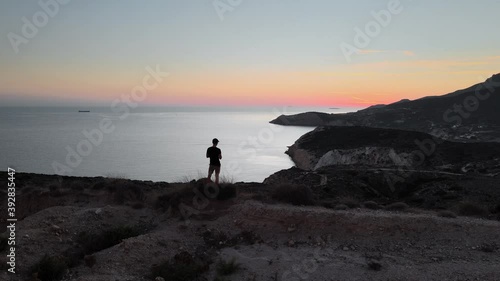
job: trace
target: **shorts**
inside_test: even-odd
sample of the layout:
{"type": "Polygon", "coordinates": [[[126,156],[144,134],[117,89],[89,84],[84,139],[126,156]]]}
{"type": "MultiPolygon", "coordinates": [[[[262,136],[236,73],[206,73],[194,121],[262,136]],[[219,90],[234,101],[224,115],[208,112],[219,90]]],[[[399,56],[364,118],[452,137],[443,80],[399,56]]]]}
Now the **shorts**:
{"type": "Polygon", "coordinates": [[[209,173],[212,173],[215,169],[215,173],[218,174],[220,173],[220,166],[210,165],[209,166],[209,173]]]}

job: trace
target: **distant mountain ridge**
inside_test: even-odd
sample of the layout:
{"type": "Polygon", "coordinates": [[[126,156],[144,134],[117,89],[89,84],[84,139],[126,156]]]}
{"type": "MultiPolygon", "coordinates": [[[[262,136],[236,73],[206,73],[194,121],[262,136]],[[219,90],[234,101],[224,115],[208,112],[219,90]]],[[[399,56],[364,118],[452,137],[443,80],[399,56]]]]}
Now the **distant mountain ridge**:
{"type": "Polygon", "coordinates": [[[411,101],[406,99],[387,105],[376,105],[353,113],[337,114],[310,112],[287,116],[282,115],[270,122],[274,124],[287,125],[312,126],[363,126],[381,128],[390,128],[423,132],[446,139],[466,142],[489,141],[500,142],[500,74],[496,74],[484,82],[441,96],[430,96],[411,101]]]}

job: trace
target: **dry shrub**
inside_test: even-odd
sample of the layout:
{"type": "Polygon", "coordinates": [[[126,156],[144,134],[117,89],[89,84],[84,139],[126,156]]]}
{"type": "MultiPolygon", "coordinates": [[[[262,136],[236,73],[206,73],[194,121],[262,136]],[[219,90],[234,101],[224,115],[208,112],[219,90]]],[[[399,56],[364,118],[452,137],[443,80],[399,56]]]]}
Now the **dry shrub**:
{"type": "Polygon", "coordinates": [[[272,195],[272,199],[282,202],[289,203],[295,205],[315,205],[314,196],[312,190],[308,187],[304,185],[292,185],[286,184],[288,185],[282,185],[278,186],[273,190],[272,195]]]}
{"type": "Polygon", "coordinates": [[[71,190],[79,191],[83,191],[84,190],[86,186],[85,185],[82,181],[78,180],[75,180],[71,182],[70,185],[69,184],[71,190]]]}
{"type": "Polygon", "coordinates": [[[337,204],[334,209],[337,210],[346,210],[350,208],[346,205],[344,204],[337,204]]]}
{"type": "Polygon", "coordinates": [[[219,187],[219,191],[217,197],[218,200],[227,200],[233,198],[237,196],[237,187],[233,184],[229,184],[220,184],[219,187]]]}
{"type": "Polygon", "coordinates": [[[51,256],[45,255],[32,269],[32,273],[36,274],[39,279],[45,281],[52,281],[61,280],[66,272],[68,268],[67,261],[65,257],[61,256],[51,256]]]}
{"type": "Polygon", "coordinates": [[[397,203],[393,203],[385,207],[386,210],[393,211],[406,211],[409,207],[406,203],[402,202],[395,202],[397,203]]]}
{"type": "Polygon", "coordinates": [[[233,274],[241,269],[241,266],[238,262],[237,264],[234,258],[229,261],[224,261],[222,260],[217,264],[216,269],[217,274],[224,276],[227,276],[233,274]]]}
{"type": "Polygon", "coordinates": [[[378,204],[379,203],[377,203],[373,201],[367,201],[363,203],[363,206],[368,209],[377,210],[381,208],[378,204]]]}
{"type": "Polygon", "coordinates": [[[458,205],[458,211],[459,215],[465,216],[480,217],[484,217],[488,215],[489,214],[488,210],[478,205],[468,202],[463,202],[458,205]]]}
{"type": "Polygon", "coordinates": [[[456,218],[457,216],[454,212],[447,210],[443,210],[438,212],[438,216],[446,218],[456,218]]]}
{"type": "Polygon", "coordinates": [[[209,268],[209,261],[197,259],[187,252],[184,251],[177,254],[171,259],[165,261],[158,265],[153,266],[151,270],[151,278],[161,277],[167,281],[183,281],[196,280],[200,277],[202,273],[206,272],[209,268]]]}
{"type": "Polygon", "coordinates": [[[176,187],[172,190],[165,194],[159,196],[156,201],[155,206],[156,209],[162,209],[165,211],[170,209],[174,212],[179,212],[179,206],[182,202],[188,205],[191,205],[193,199],[196,194],[193,189],[193,185],[189,184],[185,185],[184,184],[179,187],[176,187]]]}
{"type": "Polygon", "coordinates": [[[109,248],[122,242],[122,240],[140,235],[144,233],[143,227],[138,226],[119,226],[115,227],[101,232],[102,233],[93,234],[89,234],[85,232],[80,233],[78,237],[78,242],[83,249],[84,254],[92,254],[101,250],[109,248]]]}
{"type": "Polygon", "coordinates": [[[134,183],[127,180],[117,180],[110,185],[114,191],[114,198],[115,202],[119,204],[123,204],[126,202],[133,201],[131,202],[138,201],[143,202],[145,199],[145,194],[140,186],[134,183]]]}

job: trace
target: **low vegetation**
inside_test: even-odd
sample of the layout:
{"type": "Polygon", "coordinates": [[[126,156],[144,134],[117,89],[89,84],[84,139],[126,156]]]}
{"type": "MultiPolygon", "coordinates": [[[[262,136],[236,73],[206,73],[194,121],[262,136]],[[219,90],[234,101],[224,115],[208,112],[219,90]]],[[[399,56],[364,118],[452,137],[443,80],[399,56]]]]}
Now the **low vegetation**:
{"type": "Polygon", "coordinates": [[[395,202],[397,203],[393,203],[385,207],[386,210],[393,211],[401,211],[399,212],[405,211],[409,209],[409,207],[406,203],[402,202],[395,202]]]}
{"type": "Polygon", "coordinates": [[[378,203],[377,203],[373,201],[367,201],[363,203],[363,206],[368,209],[377,210],[381,208],[378,203]]]}
{"type": "Polygon", "coordinates": [[[238,189],[235,184],[229,183],[222,183],[218,185],[213,184],[206,179],[202,179],[197,181],[193,181],[186,183],[175,184],[168,192],[158,197],[155,203],[155,208],[170,212],[177,215],[180,211],[180,205],[183,203],[191,207],[194,198],[196,197],[211,200],[227,200],[236,197],[238,189]]]}
{"type": "Polygon", "coordinates": [[[138,202],[136,201],[143,202],[145,199],[145,194],[141,187],[138,185],[129,181],[123,180],[116,180],[117,184],[116,188],[114,191],[114,198],[115,202],[119,204],[123,204],[126,202],[138,202]]]}
{"type": "Polygon", "coordinates": [[[68,269],[67,259],[62,256],[51,256],[45,255],[32,269],[32,273],[39,279],[43,281],[52,281],[61,280],[65,274],[68,269]]]}
{"type": "Polygon", "coordinates": [[[489,214],[488,210],[478,205],[471,203],[467,202],[463,202],[458,205],[458,214],[464,216],[480,217],[484,217],[488,215],[489,214]]]}
{"type": "Polygon", "coordinates": [[[334,209],[337,210],[346,210],[350,208],[346,205],[344,204],[337,204],[334,209]]]}
{"type": "Polygon", "coordinates": [[[234,258],[229,261],[224,261],[222,260],[218,262],[216,269],[217,274],[220,275],[225,276],[230,275],[235,273],[239,270],[241,269],[241,266],[238,262],[237,264],[234,258]]]}
{"type": "Polygon", "coordinates": [[[162,277],[166,281],[183,281],[196,280],[202,273],[206,272],[209,268],[209,261],[202,262],[195,259],[192,255],[187,252],[182,252],[177,254],[171,259],[166,260],[158,265],[153,266],[151,270],[151,276],[153,280],[157,277],[162,277]]]}
{"type": "Polygon", "coordinates": [[[272,199],[282,202],[291,204],[296,205],[315,205],[314,195],[311,189],[304,185],[280,185],[275,188],[272,192],[272,199]]]}
{"type": "Polygon", "coordinates": [[[438,216],[446,218],[456,218],[457,216],[454,212],[447,210],[443,210],[438,212],[438,216]]]}
{"type": "Polygon", "coordinates": [[[88,255],[102,250],[113,246],[119,244],[122,240],[140,235],[144,233],[144,231],[141,227],[135,226],[119,226],[104,231],[100,233],[96,234],[91,234],[84,232],[80,233],[77,241],[83,249],[83,253],[88,255]]]}
{"type": "Polygon", "coordinates": [[[69,185],[70,189],[71,189],[75,191],[83,191],[85,189],[85,185],[82,181],[76,180],[71,182],[70,183],[69,185]]]}
{"type": "Polygon", "coordinates": [[[172,190],[165,194],[158,196],[155,205],[155,209],[162,209],[166,211],[170,209],[173,213],[177,213],[179,210],[179,205],[185,201],[188,204],[192,204],[189,202],[195,195],[193,190],[193,186],[189,184],[187,185],[182,184],[182,185],[172,187],[172,190]]]}
{"type": "Polygon", "coordinates": [[[360,204],[358,200],[354,198],[350,197],[340,198],[340,204],[342,204],[348,206],[350,208],[359,208],[360,206],[360,204]]]}
{"type": "Polygon", "coordinates": [[[235,185],[233,184],[220,184],[219,186],[219,190],[217,195],[217,199],[220,200],[227,200],[233,198],[237,196],[237,189],[235,185]]]}

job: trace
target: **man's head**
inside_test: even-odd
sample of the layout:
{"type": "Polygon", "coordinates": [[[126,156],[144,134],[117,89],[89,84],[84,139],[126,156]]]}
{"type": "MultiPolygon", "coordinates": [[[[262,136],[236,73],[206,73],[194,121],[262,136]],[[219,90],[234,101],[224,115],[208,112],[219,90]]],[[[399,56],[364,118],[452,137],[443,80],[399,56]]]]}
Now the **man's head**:
{"type": "Polygon", "coordinates": [[[217,145],[219,141],[217,138],[214,138],[212,141],[213,145],[216,146],[217,146],[217,145]]]}

